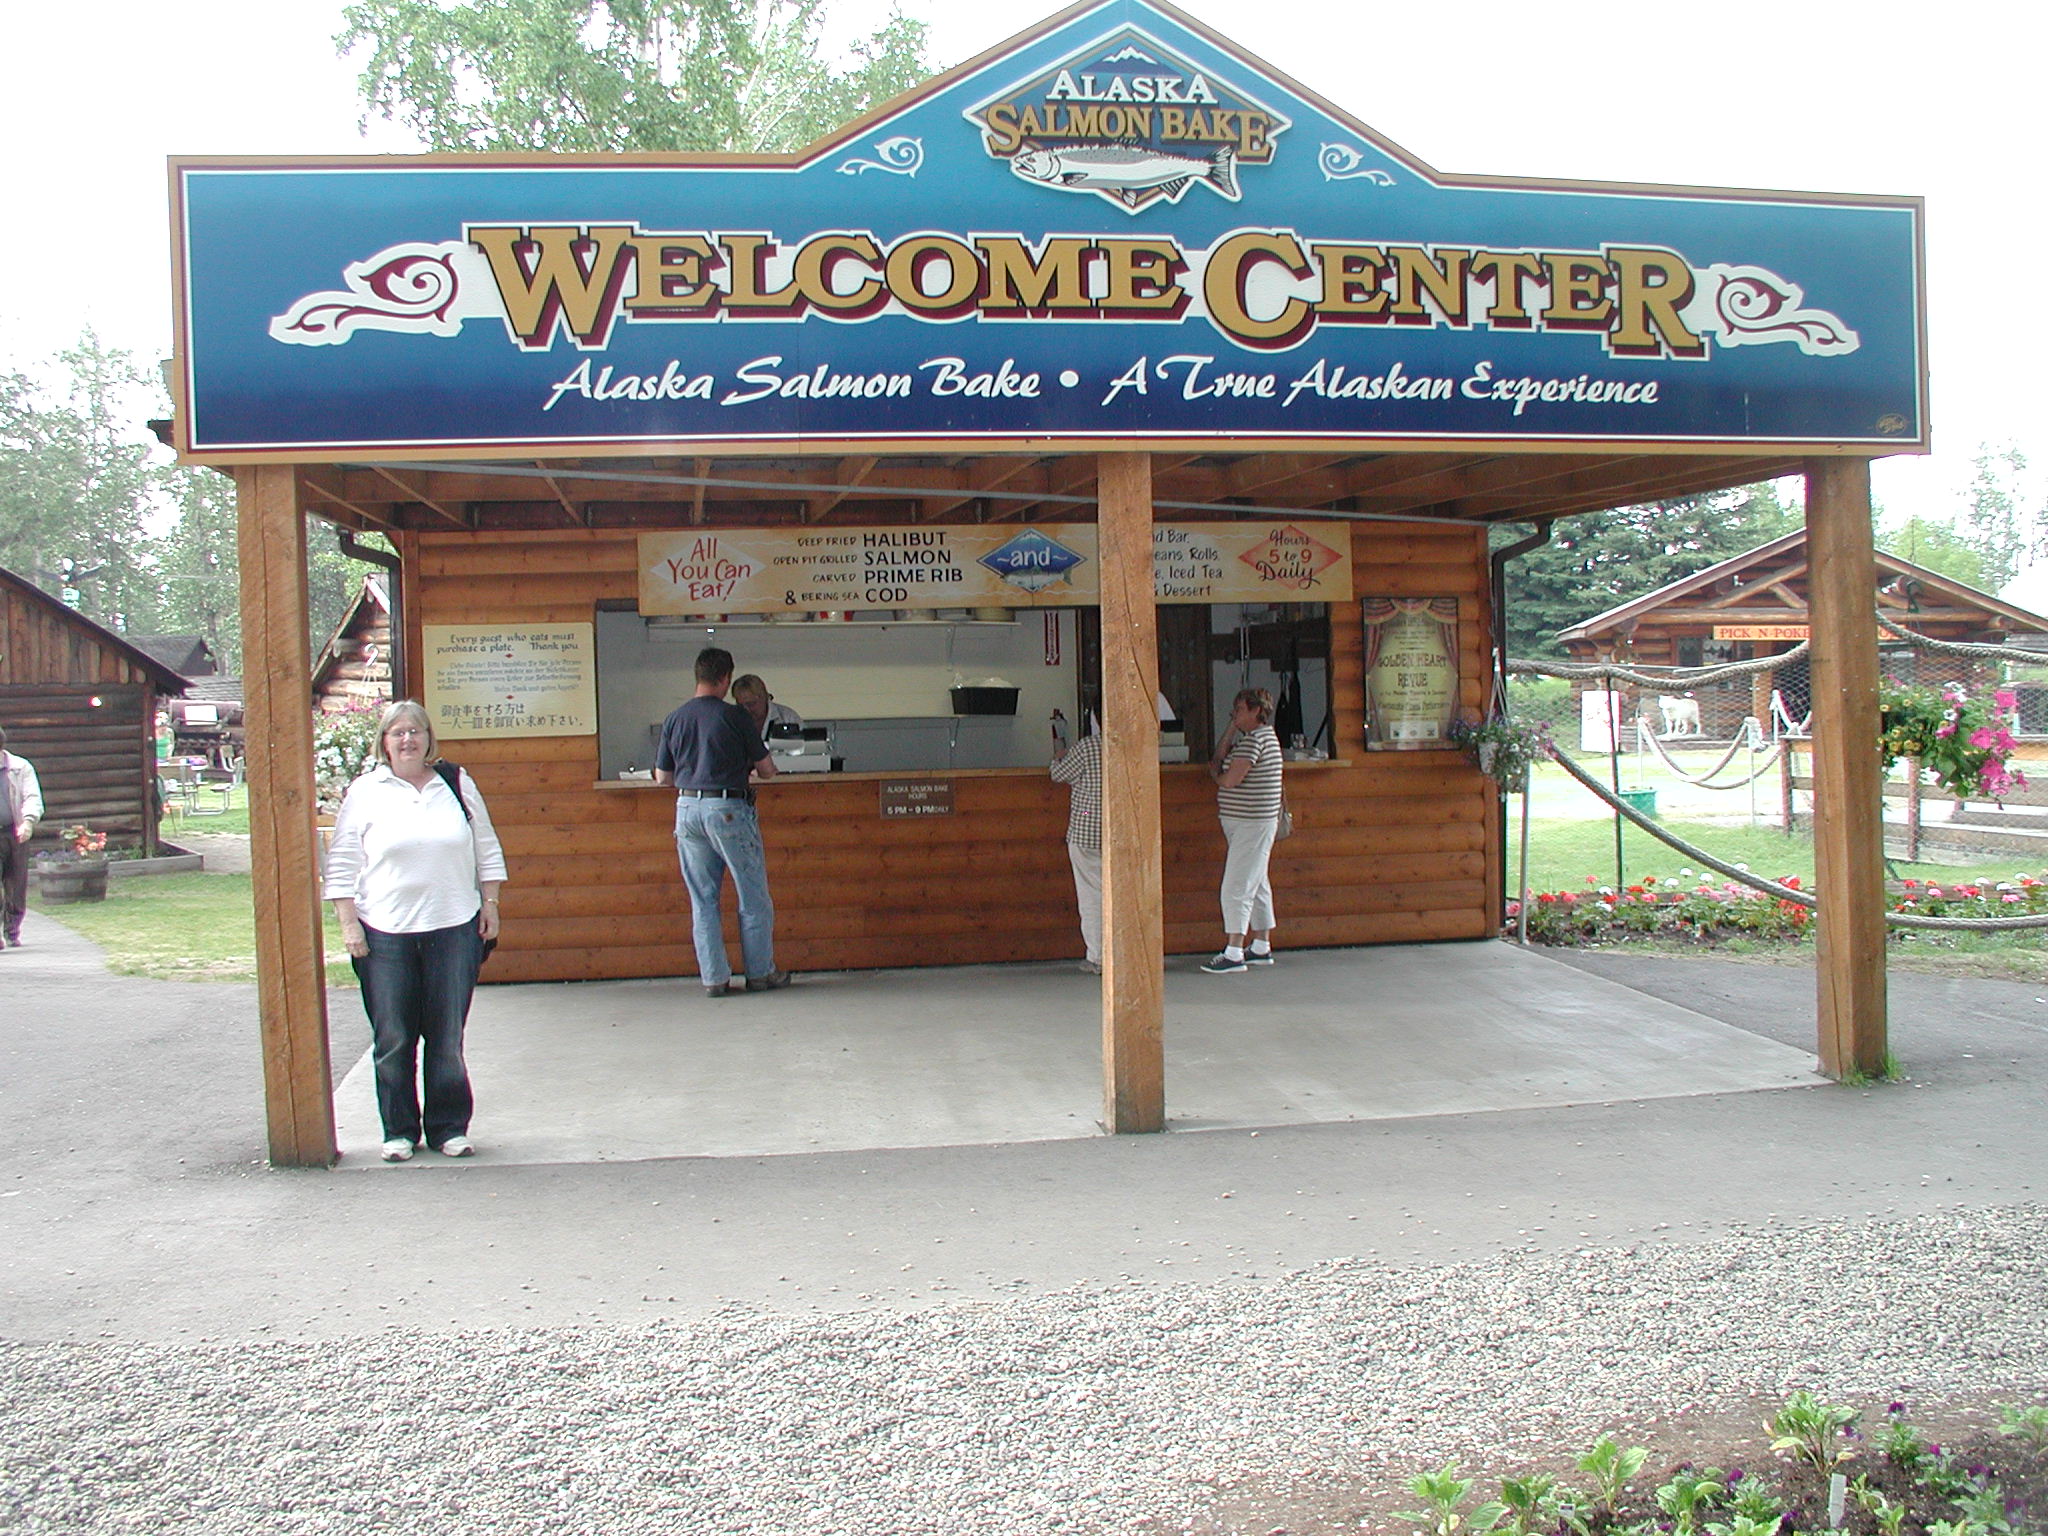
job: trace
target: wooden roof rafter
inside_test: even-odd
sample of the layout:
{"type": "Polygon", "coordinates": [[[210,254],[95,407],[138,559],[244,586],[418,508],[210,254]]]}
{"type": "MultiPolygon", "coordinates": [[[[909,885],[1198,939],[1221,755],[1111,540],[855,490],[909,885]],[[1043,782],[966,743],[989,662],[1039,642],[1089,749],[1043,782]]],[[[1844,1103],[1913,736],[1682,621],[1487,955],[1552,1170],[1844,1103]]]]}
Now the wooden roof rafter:
{"type": "MultiPolygon", "coordinates": [[[[591,516],[587,508],[580,508],[565,491],[557,477],[543,473],[542,481],[554,494],[557,500],[570,519],[572,526],[587,528],[592,526],[591,516]]],[[[551,467],[546,461],[536,460],[535,467],[545,472],[551,467]]]]}
{"type": "Polygon", "coordinates": [[[317,470],[309,466],[300,469],[298,478],[304,494],[343,509],[354,515],[361,525],[357,531],[373,528],[385,532],[395,532],[402,526],[389,507],[372,512],[369,502],[352,499],[324,481],[317,470]]]}
{"type": "MultiPolygon", "coordinates": [[[[813,494],[806,503],[802,520],[808,523],[820,523],[851,494],[852,490],[862,485],[882,461],[877,455],[840,458],[835,476],[843,488],[835,492],[813,494]]],[[[703,486],[698,488],[698,502],[701,507],[703,486]]]]}
{"type": "MultiPolygon", "coordinates": [[[[393,471],[377,464],[370,467],[372,473],[404,493],[403,499],[416,502],[434,512],[459,528],[472,531],[477,524],[472,516],[453,510],[428,494],[423,486],[410,484],[393,471]]],[[[423,472],[413,471],[413,477],[422,481],[426,478],[423,472]]]]}

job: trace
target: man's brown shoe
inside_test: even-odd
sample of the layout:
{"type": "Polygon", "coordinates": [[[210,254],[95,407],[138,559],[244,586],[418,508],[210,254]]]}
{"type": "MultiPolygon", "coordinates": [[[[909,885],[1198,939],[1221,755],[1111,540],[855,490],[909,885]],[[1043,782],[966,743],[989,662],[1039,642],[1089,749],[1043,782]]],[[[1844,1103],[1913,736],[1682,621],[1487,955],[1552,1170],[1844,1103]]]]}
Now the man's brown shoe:
{"type": "Polygon", "coordinates": [[[770,991],[788,987],[793,981],[792,974],[784,970],[775,970],[763,976],[757,977],[749,977],[746,982],[746,989],[749,993],[770,991]]]}

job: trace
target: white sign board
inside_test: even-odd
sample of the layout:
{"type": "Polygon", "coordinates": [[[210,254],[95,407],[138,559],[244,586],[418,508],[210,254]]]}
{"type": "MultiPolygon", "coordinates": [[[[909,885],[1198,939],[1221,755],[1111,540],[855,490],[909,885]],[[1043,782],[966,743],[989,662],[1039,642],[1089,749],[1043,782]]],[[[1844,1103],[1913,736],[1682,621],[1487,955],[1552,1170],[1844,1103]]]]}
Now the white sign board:
{"type": "Polygon", "coordinates": [[[438,736],[445,740],[514,737],[595,735],[596,729],[594,625],[587,623],[493,627],[424,625],[425,705],[438,736]]]}

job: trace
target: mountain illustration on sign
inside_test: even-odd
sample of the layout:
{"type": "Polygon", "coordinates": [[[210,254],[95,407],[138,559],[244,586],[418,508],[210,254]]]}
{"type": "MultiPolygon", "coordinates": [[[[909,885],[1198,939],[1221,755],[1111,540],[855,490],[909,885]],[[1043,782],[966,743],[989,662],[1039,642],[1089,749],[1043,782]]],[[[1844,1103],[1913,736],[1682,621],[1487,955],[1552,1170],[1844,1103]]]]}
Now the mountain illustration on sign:
{"type": "Polygon", "coordinates": [[[1199,180],[1211,183],[1226,200],[1239,200],[1235,147],[1225,143],[1206,159],[1180,155],[1134,143],[1123,143],[1022,150],[1010,160],[1011,168],[1019,177],[1077,190],[1105,192],[1134,207],[1154,188],[1175,202],[1190,183],[1199,180]]]}
{"type": "Polygon", "coordinates": [[[1084,557],[1035,529],[1021,534],[980,558],[981,563],[1011,585],[1035,593],[1065,580],[1072,569],[1085,561],[1084,557]]]}

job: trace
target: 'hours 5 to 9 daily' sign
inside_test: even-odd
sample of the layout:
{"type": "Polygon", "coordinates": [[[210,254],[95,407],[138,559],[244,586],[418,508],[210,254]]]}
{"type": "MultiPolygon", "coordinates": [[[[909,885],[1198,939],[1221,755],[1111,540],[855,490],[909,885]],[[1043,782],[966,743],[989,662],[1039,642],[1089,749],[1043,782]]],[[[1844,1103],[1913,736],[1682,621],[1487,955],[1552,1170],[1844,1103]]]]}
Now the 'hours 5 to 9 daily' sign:
{"type": "MultiPolygon", "coordinates": [[[[1099,602],[1097,531],[1093,524],[1003,525],[712,530],[642,535],[639,541],[639,609],[645,615],[803,611],[851,612],[961,606],[1045,607],[1092,606],[1099,602]]],[[[1161,602],[1326,602],[1351,596],[1350,526],[1305,520],[1284,523],[1156,524],[1153,537],[1155,595],[1161,602]]]]}
{"type": "Polygon", "coordinates": [[[655,445],[971,445],[1229,440],[1238,445],[1388,438],[1527,443],[1923,444],[1919,202],[1911,199],[1486,180],[1443,175],[1158,0],[1080,5],[834,137],[788,157],[527,156],[173,161],[181,449],[202,459],[341,458],[368,452],[633,454],[655,445]]]}

